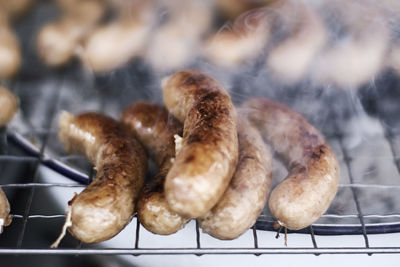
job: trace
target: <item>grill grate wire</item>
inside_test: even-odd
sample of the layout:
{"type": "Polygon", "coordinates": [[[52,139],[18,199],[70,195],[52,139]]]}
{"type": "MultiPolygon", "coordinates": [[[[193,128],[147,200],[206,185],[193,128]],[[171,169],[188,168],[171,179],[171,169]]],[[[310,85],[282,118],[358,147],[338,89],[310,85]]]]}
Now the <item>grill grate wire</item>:
{"type": "MultiPolygon", "coordinates": [[[[368,240],[367,228],[364,219],[365,216],[361,210],[357,195],[357,189],[358,185],[354,183],[351,172],[351,158],[347,155],[345,147],[341,144],[347,168],[351,181],[350,187],[352,191],[358,214],[343,216],[338,215],[335,217],[346,217],[350,216],[359,218],[365,243],[365,247],[361,248],[320,248],[317,243],[312,226],[307,231],[312,241],[313,248],[263,248],[258,246],[258,236],[256,227],[252,228],[254,243],[254,247],[250,248],[202,248],[200,229],[196,223],[196,248],[177,248],[173,249],[163,248],[149,249],[140,247],[140,234],[141,226],[136,219],[136,232],[132,248],[123,249],[113,248],[104,248],[100,249],[84,248],[79,241],[75,249],[64,248],[50,249],[23,248],[22,245],[27,224],[33,219],[50,220],[60,218],[65,218],[64,214],[43,215],[41,214],[29,214],[36,188],[44,188],[59,187],[63,188],[84,187],[85,185],[74,183],[67,184],[47,183],[43,183],[37,182],[37,169],[43,164],[44,152],[47,143],[45,137],[38,157],[16,156],[1,155],[0,161],[8,160],[17,161],[35,161],[35,169],[31,183],[17,184],[2,184],[1,188],[25,188],[29,190],[29,196],[24,214],[13,214],[14,220],[22,220],[23,222],[15,247],[11,248],[0,248],[0,254],[131,254],[135,255],[154,254],[193,254],[197,255],[208,254],[252,254],[256,255],[265,254],[316,254],[314,255],[327,254],[347,253],[356,254],[365,253],[369,254],[378,253],[400,253],[400,248],[394,247],[370,248],[368,240]]],[[[388,141],[393,147],[393,142],[390,142],[390,135],[387,135],[388,141]]],[[[400,214],[393,214],[390,216],[399,217],[400,214]]],[[[93,177],[93,172],[89,171],[89,176],[93,177]]],[[[398,168],[398,161],[394,160],[398,168]]]]}
{"type": "MultiPolygon", "coordinates": [[[[351,189],[354,201],[356,206],[357,212],[357,216],[360,222],[362,229],[362,234],[364,238],[366,248],[369,248],[369,243],[366,229],[364,220],[364,216],[361,209],[359,200],[357,194],[357,189],[353,187],[351,187],[351,189]]],[[[342,150],[344,156],[344,160],[346,164],[346,169],[349,175],[350,180],[351,184],[354,184],[354,180],[351,167],[350,165],[351,159],[348,154],[343,143],[341,137],[339,140],[340,146],[342,150]]]]}

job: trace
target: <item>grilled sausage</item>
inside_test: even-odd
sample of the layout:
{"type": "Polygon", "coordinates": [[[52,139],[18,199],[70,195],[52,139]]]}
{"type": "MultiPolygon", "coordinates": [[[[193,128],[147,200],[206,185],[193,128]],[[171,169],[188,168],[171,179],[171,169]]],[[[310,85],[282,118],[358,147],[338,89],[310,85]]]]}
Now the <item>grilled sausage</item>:
{"type": "Polygon", "coordinates": [[[188,0],[184,1],[171,0],[169,1],[161,1],[161,6],[165,6],[166,12],[168,12],[168,19],[152,32],[152,37],[146,49],[145,59],[152,67],[158,71],[169,71],[172,69],[181,68],[191,62],[197,57],[197,53],[200,49],[200,41],[204,34],[210,27],[212,20],[212,11],[209,1],[188,0]]]}
{"type": "Polygon", "coordinates": [[[20,44],[18,38],[16,34],[12,28],[12,23],[14,22],[27,12],[33,1],[31,0],[16,0],[12,1],[4,0],[0,0],[0,70],[0,79],[9,79],[15,76],[19,69],[21,64],[22,58],[20,48],[20,44]]]}
{"type": "Polygon", "coordinates": [[[233,19],[249,10],[260,7],[275,0],[259,1],[237,0],[217,0],[215,1],[216,9],[226,17],[230,19],[233,19]]]}
{"type": "Polygon", "coordinates": [[[5,194],[1,188],[0,189],[0,233],[2,233],[3,229],[4,226],[8,226],[11,223],[12,217],[9,213],[10,213],[10,206],[7,198],[5,194]]]}
{"type": "Polygon", "coordinates": [[[238,237],[251,227],[256,221],[258,217],[265,205],[271,184],[272,157],[258,131],[253,127],[249,123],[244,117],[239,116],[238,125],[239,151],[239,158],[235,173],[228,188],[217,204],[204,216],[198,219],[201,228],[205,232],[219,239],[233,239],[238,237]]]}
{"type": "Polygon", "coordinates": [[[332,12],[336,20],[338,17],[346,33],[340,35],[346,38],[341,38],[327,47],[322,51],[313,67],[312,75],[314,80],[321,85],[332,84],[344,88],[356,88],[370,81],[382,69],[391,39],[390,27],[390,23],[387,18],[390,17],[380,12],[380,8],[368,1],[362,4],[362,5],[354,1],[349,2],[340,0],[327,2],[323,8],[332,12]]]}
{"type": "MultiPolygon", "coordinates": [[[[18,101],[16,97],[4,87],[0,86],[0,106],[2,107],[0,113],[0,127],[2,127],[6,124],[12,119],[16,112],[18,108],[18,101]]],[[[6,196],[2,189],[0,187],[0,234],[2,231],[4,226],[8,226],[11,222],[11,215],[9,215],[10,210],[10,206],[6,196]]]]}
{"type": "Polygon", "coordinates": [[[100,0],[68,1],[64,1],[58,0],[59,4],[63,12],[62,17],[58,20],[45,25],[40,31],[37,38],[37,47],[40,58],[48,65],[53,67],[63,65],[67,63],[75,56],[79,46],[88,33],[92,31],[102,18],[105,12],[105,4],[100,0]]]}
{"type": "Polygon", "coordinates": [[[18,39],[11,27],[10,20],[7,14],[5,14],[0,11],[0,41],[1,39],[0,46],[0,79],[8,79],[13,77],[18,71],[21,64],[21,57],[20,44],[18,39]]]}
{"type": "Polygon", "coordinates": [[[119,126],[117,122],[110,118],[96,113],[86,113],[76,116],[64,111],[61,115],[59,123],[59,137],[67,151],[80,153],[86,156],[95,166],[97,173],[95,180],[68,203],[71,211],[71,225],[69,229],[70,233],[83,242],[88,243],[104,241],[111,238],[120,232],[130,221],[134,214],[136,201],[145,179],[147,168],[147,161],[145,152],[140,143],[133,138],[129,138],[119,126]]]}
{"type": "Polygon", "coordinates": [[[139,197],[137,208],[138,219],[145,228],[153,233],[165,235],[175,233],[184,226],[187,220],[170,209],[165,198],[164,189],[165,178],[172,164],[175,154],[175,147],[174,134],[182,135],[183,125],[168,113],[166,109],[159,105],[143,102],[139,102],[130,106],[122,113],[121,120],[122,124],[140,140],[148,153],[155,161],[158,167],[158,173],[143,189],[139,197]]]}
{"type": "Polygon", "coordinates": [[[5,0],[0,0],[0,4],[1,10],[0,12],[4,12],[11,20],[15,20],[19,18],[27,12],[32,5],[33,4],[33,0],[15,0],[11,1],[5,0]]]}
{"type": "Polygon", "coordinates": [[[238,144],[236,111],[228,94],[222,86],[214,79],[200,72],[187,70],[176,73],[162,80],[163,98],[167,109],[180,121],[184,123],[182,146],[166,178],[165,187],[166,198],[171,209],[183,216],[189,218],[196,218],[202,216],[216,204],[229,184],[236,166],[238,157],[238,144]]]}
{"type": "Polygon", "coordinates": [[[154,16],[154,1],[114,1],[116,12],[120,13],[118,17],[110,23],[101,26],[95,29],[88,37],[85,42],[82,53],[80,57],[86,68],[96,73],[101,73],[111,71],[126,64],[136,56],[143,52],[146,43],[152,28],[154,16]]]}
{"type": "Polygon", "coordinates": [[[238,17],[232,27],[227,27],[219,31],[208,40],[206,41],[204,51],[205,55],[207,59],[218,65],[225,67],[235,67],[239,64],[247,60],[252,60],[261,54],[267,43],[270,34],[270,15],[264,7],[259,9],[251,10],[238,17]]]}
{"type": "Polygon", "coordinates": [[[285,160],[289,165],[290,170],[287,178],[272,190],[269,200],[269,209],[279,224],[289,229],[296,230],[309,226],[327,210],[337,191],[339,178],[339,167],[335,155],[318,130],[308,123],[304,117],[282,104],[266,99],[249,99],[243,106],[246,110],[246,115],[253,124],[260,130],[262,134],[272,146],[285,160]]]}
{"type": "Polygon", "coordinates": [[[6,124],[12,119],[16,112],[18,108],[18,100],[10,91],[5,88],[1,86],[0,87],[0,104],[1,108],[0,115],[0,127],[4,126],[6,124]]]}
{"type": "Polygon", "coordinates": [[[309,3],[305,4],[300,1],[285,1],[282,6],[278,7],[279,18],[283,20],[282,27],[289,28],[289,36],[269,51],[266,63],[267,67],[277,76],[282,80],[288,83],[294,83],[304,78],[316,56],[326,42],[327,38],[327,32],[321,18],[309,3]]]}

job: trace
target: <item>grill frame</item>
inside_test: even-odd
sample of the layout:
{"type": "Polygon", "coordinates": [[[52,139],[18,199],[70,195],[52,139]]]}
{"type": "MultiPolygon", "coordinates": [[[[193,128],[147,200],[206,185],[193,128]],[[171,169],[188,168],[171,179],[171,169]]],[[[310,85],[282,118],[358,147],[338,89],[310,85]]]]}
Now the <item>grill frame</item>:
{"type": "MultiPolygon", "coordinates": [[[[400,233],[400,223],[378,225],[365,223],[364,219],[373,216],[382,216],[378,214],[365,214],[360,206],[358,193],[357,189],[365,187],[380,189],[382,185],[357,184],[353,176],[353,171],[350,163],[352,159],[345,147],[342,135],[338,134],[328,137],[332,140],[338,141],[345,158],[345,172],[349,174],[350,184],[341,184],[340,187],[349,187],[352,193],[353,200],[357,208],[357,213],[338,217],[344,219],[348,217],[357,218],[360,223],[351,225],[342,225],[338,231],[333,231],[333,227],[315,224],[310,227],[300,231],[289,231],[289,247],[265,247],[260,241],[259,231],[274,231],[272,227],[272,218],[267,216],[261,216],[256,224],[250,231],[253,238],[253,247],[205,247],[201,239],[202,234],[197,224],[194,231],[195,243],[192,247],[167,248],[169,247],[147,248],[141,245],[141,227],[135,217],[131,223],[136,225],[130,248],[90,248],[78,242],[72,247],[63,247],[63,242],[60,248],[52,249],[35,246],[31,247],[24,245],[27,228],[32,220],[39,220],[44,222],[65,218],[65,214],[55,213],[50,215],[40,214],[31,214],[31,208],[39,188],[83,188],[93,177],[93,169],[87,170],[87,174],[75,170],[55,159],[50,157],[45,153],[54,122],[56,111],[62,99],[63,84],[66,78],[74,79],[80,70],[75,61],[69,69],[50,70],[42,66],[34,55],[33,34],[49,17],[34,13],[29,19],[34,22],[18,26],[18,30],[25,39],[22,43],[26,54],[23,68],[19,77],[14,81],[4,83],[17,95],[23,91],[20,85],[20,80],[30,80],[34,82],[44,76],[55,76],[59,86],[51,90],[54,94],[49,102],[48,115],[44,120],[39,130],[29,121],[25,121],[32,132],[39,133],[39,148],[34,145],[12,127],[0,129],[0,163],[10,161],[24,163],[28,162],[32,164],[29,177],[22,183],[3,183],[1,179],[5,174],[0,171],[0,187],[6,189],[17,189],[26,190],[27,198],[24,210],[20,213],[14,214],[14,220],[21,222],[20,231],[16,238],[13,246],[0,246],[0,255],[150,255],[224,255],[249,254],[257,256],[264,254],[309,254],[313,255],[330,254],[400,254],[400,246],[370,246],[370,236],[374,234],[395,233],[400,233]],[[346,247],[342,246],[326,247],[318,243],[316,235],[360,235],[363,239],[363,247],[346,247]],[[49,168],[77,182],[68,184],[46,183],[39,181],[40,168],[49,168]],[[311,240],[312,247],[292,247],[290,240],[291,235],[301,233],[307,239],[311,240]],[[16,146],[24,151],[23,155],[6,154],[7,146],[16,146]]],[[[385,124],[384,115],[380,112],[378,104],[377,116],[380,120],[385,133],[385,137],[390,146],[393,160],[400,175],[400,148],[393,140],[400,135],[385,124]]],[[[101,110],[106,106],[107,92],[107,78],[101,77],[96,81],[88,81],[95,83],[94,87],[99,85],[100,104],[97,110],[101,110]]],[[[235,82],[240,87],[249,81],[239,77],[235,82]]],[[[122,71],[126,73],[132,73],[133,64],[122,71]]],[[[154,95],[149,94],[143,98],[147,99],[154,99],[154,95]]],[[[325,217],[339,216],[335,214],[324,214],[325,217]]],[[[400,214],[389,214],[397,219],[400,214]]],[[[114,80],[120,78],[116,73],[114,80]]],[[[148,73],[146,69],[140,73],[148,73]]],[[[136,82],[134,78],[128,82],[136,82]]],[[[49,239],[48,244],[55,240],[49,239]]],[[[0,240],[5,237],[0,234],[0,240]]],[[[238,97],[243,97],[239,92],[238,97]]]]}

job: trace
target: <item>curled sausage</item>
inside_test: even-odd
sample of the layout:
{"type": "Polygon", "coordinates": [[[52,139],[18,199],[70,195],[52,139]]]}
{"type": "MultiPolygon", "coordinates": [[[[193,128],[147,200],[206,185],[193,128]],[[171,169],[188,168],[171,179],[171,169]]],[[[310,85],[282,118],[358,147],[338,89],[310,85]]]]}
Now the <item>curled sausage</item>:
{"type": "Polygon", "coordinates": [[[0,87],[0,104],[1,108],[0,115],[0,127],[1,127],[8,123],[13,117],[17,111],[18,107],[18,100],[10,91],[5,88],[1,86],[0,87]]]}
{"type": "Polygon", "coordinates": [[[308,123],[304,117],[282,104],[266,99],[249,99],[243,106],[246,110],[246,115],[253,124],[260,130],[262,134],[272,146],[284,159],[288,163],[290,170],[287,178],[272,190],[269,200],[269,208],[271,213],[280,225],[289,229],[296,230],[309,226],[327,210],[337,191],[339,179],[339,167],[335,155],[318,130],[308,123]]]}
{"type": "Polygon", "coordinates": [[[134,214],[136,201],[145,179],[147,168],[147,161],[144,149],[136,139],[128,137],[116,121],[108,117],[95,113],[86,113],[75,116],[67,112],[63,112],[60,117],[59,124],[59,137],[67,151],[80,153],[86,156],[95,166],[97,173],[94,181],[68,203],[69,207],[71,221],[69,229],[70,233],[83,242],[88,243],[104,241],[111,238],[120,232],[130,221],[134,214]]]}
{"type": "Polygon", "coordinates": [[[237,118],[236,111],[229,95],[221,85],[214,79],[200,72],[187,70],[175,73],[162,81],[164,103],[169,111],[180,121],[184,123],[182,146],[176,157],[172,166],[166,178],[165,187],[166,198],[171,209],[183,216],[189,218],[196,218],[202,216],[212,208],[220,198],[230,182],[237,163],[238,155],[237,118]]]}
{"type": "Polygon", "coordinates": [[[258,217],[265,205],[271,184],[272,157],[258,131],[248,122],[246,118],[239,116],[238,125],[239,151],[239,158],[235,173],[231,181],[229,186],[217,204],[204,216],[197,219],[203,231],[219,239],[233,239],[238,237],[251,227],[256,221],[258,217]]]}
{"type": "Polygon", "coordinates": [[[139,197],[137,205],[138,219],[145,228],[153,233],[165,235],[174,233],[181,229],[185,224],[187,220],[170,209],[165,198],[164,189],[165,178],[172,164],[175,154],[175,146],[174,135],[181,135],[183,126],[162,106],[155,104],[143,102],[138,102],[127,108],[122,114],[121,119],[122,124],[132,132],[144,146],[149,155],[154,159],[158,167],[158,173],[150,182],[145,185],[139,197]]]}

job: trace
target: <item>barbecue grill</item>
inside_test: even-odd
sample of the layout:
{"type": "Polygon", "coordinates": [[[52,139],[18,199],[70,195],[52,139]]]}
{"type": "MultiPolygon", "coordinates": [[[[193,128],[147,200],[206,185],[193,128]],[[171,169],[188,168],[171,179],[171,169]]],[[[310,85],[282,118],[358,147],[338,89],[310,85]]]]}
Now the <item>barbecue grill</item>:
{"type": "MultiPolygon", "coordinates": [[[[125,230],[111,240],[94,245],[82,244],[68,234],[57,249],[49,249],[50,245],[56,238],[64,223],[67,201],[91,182],[95,172],[86,159],[80,156],[66,154],[57,136],[57,120],[61,110],[67,110],[76,113],[93,110],[118,118],[120,111],[136,100],[147,100],[161,103],[160,79],[164,74],[152,71],[150,66],[138,58],[123,68],[106,75],[95,76],[84,70],[77,61],[62,69],[52,70],[42,65],[34,55],[32,43],[38,28],[45,22],[41,17],[50,17],[51,9],[43,5],[25,19],[34,23],[17,25],[18,33],[24,37],[23,50],[27,55],[18,78],[2,83],[20,98],[20,111],[11,123],[0,131],[0,185],[9,198],[13,221],[0,236],[0,255],[63,255],[69,257],[79,255],[132,255],[141,257],[129,257],[127,261],[146,263],[147,255],[163,255],[169,257],[189,256],[195,262],[237,259],[236,255],[242,255],[245,261],[256,261],[268,254],[277,256],[295,254],[304,259],[325,254],[353,255],[357,259],[373,263],[381,259],[380,254],[400,254],[400,132],[399,77],[389,71],[382,73],[367,85],[357,90],[344,90],[331,85],[319,87],[306,82],[292,86],[271,83],[267,73],[257,69],[257,62],[252,66],[247,66],[247,71],[227,74],[200,60],[190,66],[210,73],[228,88],[235,103],[239,105],[242,101],[254,96],[265,96],[286,103],[306,117],[323,132],[338,157],[341,170],[339,191],[328,211],[317,221],[306,229],[288,232],[288,246],[284,245],[283,236],[275,240],[276,232],[273,227],[273,220],[266,207],[259,217],[255,225],[241,237],[232,241],[219,241],[201,232],[196,222],[192,221],[181,231],[169,237],[159,236],[150,233],[141,226],[135,217],[125,230]],[[360,258],[359,254],[375,256],[360,258]]],[[[285,176],[286,170],[278,160],[274,160],[274,184],[285,176]]],[[[152,167],[149,176],[156,172],[152,167]]]]}

